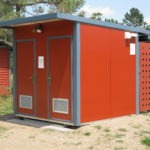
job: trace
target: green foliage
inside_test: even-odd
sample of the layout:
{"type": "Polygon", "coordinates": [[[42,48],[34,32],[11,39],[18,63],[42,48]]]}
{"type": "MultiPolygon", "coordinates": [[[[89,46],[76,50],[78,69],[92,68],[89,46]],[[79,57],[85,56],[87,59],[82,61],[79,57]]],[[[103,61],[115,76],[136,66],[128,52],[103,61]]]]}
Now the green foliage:
{"type": "Polygon", "coordinates": [[[124,141],[122,140],[117,140],[116,143],[124,143],[124,141]]]}
{"type": "Polygon", "coordinates": [[[150,147],[150,137],[145,137],[141,142],[142,144],[147,146],[150,147]]]}
{"type": "Polygon", "coordinates": [[[97,129],[100,130],[102,127],[99,125],[93,126],[97,129]]]}
{"type": "Polygon", "coordinates": [[[122,132],[126,132],[128,130],[124,128],[119,128],[118,130],[122,132]]]}
{"type": "MultiPolygon", "coordinates": [[[[51,13],[58,12],[67,13],[71,13],[71,14],[75,12],[84,4],[84,0],[29,0],[2,0],[4,1],[0,1],[0,21],[3,20],[7,20],[15,18],[20,18],[25,17],[25,16],[27,13],[31,15],[37,15],[45,13],[51,13]],[[27,7],[30,7],[31,11],[31,13],[29,12],[28,11],[27,7]],[[32,12],[34,13],[36,14],[32,14],[32,12]]],[[[9,31],[5,29],[0,29],[0,39],[5,39],[3,40],[11,41],[10,37],[12,37],[10,31],[9,31]]]]}
{"type": "Polygon", "coordinates": [[[13,112],[13,102],[12,98],[13,100],[12,96],[1,96],[0,99],[0,115],[5,115],[14,113],[13,112]]]}
{"type": "Polygon", "coordinates": [[[80,11],[77,15],[81,17],[85,17],[86,16],[86,12],[84,11],[80,11]]]}
{"type": "Polygon", "coordinates": [[[31,15],[35,15],[31,13],[27,11],[27,7],[31,7],[31,12],[33,11],[35,14],[36,16],[37,14],[50,13],[58,12],[67,13],[71,13],[71,14],[75,12],[84,4],[84,0],[29,0],[31,1],[25,0],[17,0],[19,1],[13,0],[5,0],[5,4],[6,2],[8,6],[13,7],[16,14],[17,18],[22,17],[24,17],[26,13],[29,13],[31,15]]]}
{"type": "Polygon", "coordinates": [[[105,19],[105,22],[117,23],[115,24],[120,23],[118,21],[112,18],[108,19],[105,19]]]}
{"type": "Polygon", "coordinates": [[[108,128],[106,128],[102,131],[106,132],[110,132],[110,129],[108,128]]]}
{"type": "Polygon", "coordinates": [[[92,14],[91,19],[101,20],[102,14],[103,13],[97,12],[96,12],[92,14]]]}
{"type": "Polygon", "coordinates": [[[125,136],[125,134],[115,134],[115,138],[121,138],[125,136]]]}
{"type": "Polygon", "coordinates": [[[144,21],[144,17],[142,13],[136,8],[131,8],[128,14],[128,12],[127,12],[124,17],[123,22],[125,25],[136,26],[145,26],[146,24],[144,21]]]}
{"type": "Polygon", "coordinates": [[[84,133],[85,136],[90,136],[92,134],[89,132],[84,133]]]}
{"type": "Polygon", "coordinates": [[[114,150],[124,150],[126,148],[120,147],[115,147],[114,150]]]}
{"type": "Polygon", "coordinates": [[[12,19],[10,18],[14,17],[15,14],[14,13],[13,7],[10,5],[9,5],[4,1],[0,1],[0,20],[12,19]]]}
{"type": "Polygon", "coordinates": [[[8,130],[8,128],[6,127],[0,126],[0,133],[2,133],[8,130]]]}
{"type": "Polygon", "coordinates": [[[82,5],[83,7],[84,1],[85,0],[62,0],[62,1],[58,6],[57,4],[58,9],[57,7],[58,12],[67,13],[71,13],[71,14],[75,12],[80,8],[81,8],[82,5]]]}

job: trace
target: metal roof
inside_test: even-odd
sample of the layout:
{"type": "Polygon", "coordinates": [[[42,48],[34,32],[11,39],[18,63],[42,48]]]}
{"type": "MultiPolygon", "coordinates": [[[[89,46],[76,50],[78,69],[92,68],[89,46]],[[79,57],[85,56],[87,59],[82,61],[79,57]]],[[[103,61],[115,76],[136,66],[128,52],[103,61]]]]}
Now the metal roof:
{"type": "Polygon", "coordinates": [[[48,14],[37,16],[30,17],[26,18],[22,18],[11,20],[0,22],[0,28],[9,28],[22,25],[26,25],[34,23],[38,23],[47,22],[58,20],[67,20],[77,22],[88,24],[92,24],[93,25],[106,27],[111,28],[123,30],[128,31],[139,33],[148,34],[150,34],[150,31],[135,27],[127,26],[119,24],[118,24],[107,22],[91,19],[83,17],[76,16],[67,14],[59,13],[55,13],[53,14],[48,14]]]}

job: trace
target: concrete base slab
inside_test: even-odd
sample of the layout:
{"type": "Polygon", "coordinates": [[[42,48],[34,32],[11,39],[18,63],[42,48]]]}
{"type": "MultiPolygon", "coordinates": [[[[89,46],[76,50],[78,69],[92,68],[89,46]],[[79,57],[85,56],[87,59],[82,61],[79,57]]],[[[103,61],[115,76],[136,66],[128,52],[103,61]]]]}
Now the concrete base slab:
{"type": "Polygon", "coordinates": [[[70,132],[75,130],[68,128],[63,125],[56,124],[40,121],[28,119],[24,119],[24,120],[19,119],[15,118],[17,119],[11,119],[7,121],[12,123],[24,125],[38,128],[43,129],[48,129],[57,131],[66,132],[70,132]]]}

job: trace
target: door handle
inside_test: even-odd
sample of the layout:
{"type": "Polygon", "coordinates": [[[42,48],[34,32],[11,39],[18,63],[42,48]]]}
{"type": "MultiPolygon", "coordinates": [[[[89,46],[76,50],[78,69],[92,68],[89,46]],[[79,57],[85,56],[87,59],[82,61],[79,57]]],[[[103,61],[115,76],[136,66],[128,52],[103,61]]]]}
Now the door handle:
{"type": "Polygon", "coordinates": [[[33,80],[33,76],[31,76],[28,78],[33,80]]]}
{"type": "Polygon", "coordinates": [[[29,79],[31,79],[33,82],[34,85],[34,75],[30,76],[29,79]]]}

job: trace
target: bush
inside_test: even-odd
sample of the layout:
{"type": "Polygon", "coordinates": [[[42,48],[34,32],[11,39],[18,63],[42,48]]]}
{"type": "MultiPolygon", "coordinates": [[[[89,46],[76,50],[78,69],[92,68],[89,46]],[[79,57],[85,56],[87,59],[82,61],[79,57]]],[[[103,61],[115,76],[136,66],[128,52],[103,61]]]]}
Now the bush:
{"type": "Polygon", "coordinates": [[[141,142],[142,144],[147,146],[150,147],[150,137],[145,137],[141,142]]]}

